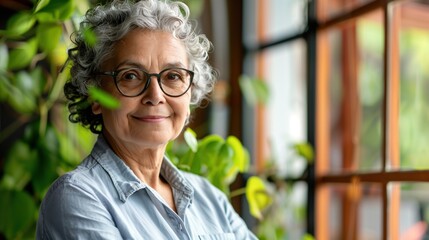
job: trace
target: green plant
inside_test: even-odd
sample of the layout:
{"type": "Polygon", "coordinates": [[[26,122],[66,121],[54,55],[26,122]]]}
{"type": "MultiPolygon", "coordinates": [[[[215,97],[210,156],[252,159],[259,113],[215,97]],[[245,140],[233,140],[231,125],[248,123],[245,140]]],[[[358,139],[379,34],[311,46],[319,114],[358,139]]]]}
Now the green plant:
{"type": "MultiPolygon", "coordinates": [[[[277,171],[276,161],[270,160],[265,168],[263,172],[259,174],[259,179],[264,179],[264,192],[269,195],[272,203],[263,210],[259,215],[259,221],[256,227],[255,231],[257,235],[261,240],[270,239],[297,239],[308,240],[315,239],[310,234],[298,232],[304,228],[305,214],[306,208],[303,203],[294,201],[292,196],[295,189],[297,189],[295,180],[305,178],[306,170],[302,173],[294,173],[295,176],[290,179],[283,179],[277,171]]],[[[240,88],[246,102],[251,106],[264,105],[268,103],[270,99],[270,90],[268,85],[264,80],[253,77],[242,75],[239,79],[240,88]]],[[[293,161],[306,161],[303,165],[308,166],[313,163],[314,154],[312,146],[305,142],[301,143],[297,143],[292,146],[293,155],[299,157],[293,161]]]]}
{"type": "Polygon", "coordinates": [[[167,148],[167,155],[172,162],[180,169],[191,172],[204,177],[230,197],[244,194],[249,202],[250,212],[256,218],[261,219],[263,210],[271,203],[271,198],[266,192],[264,181],[256,176],[253,176],[249,178],[245,187],[230,192],[230,186],[235,180],[238,174],[248,172],[249,166],[249,155],[247,150],[235,136],[229,136],[225,139],[215,134],[210,135],[198,140],[194,131],[188,128],[184,133],[184,139],[186,144],[183,144],[178,141],[170,142],[167,148]]]}
{"type": "Polygon", "coordinates": [[[71,0],[57,1],[39,0],[32,10],[24,10],[18,12],[8,20],[5,29],[0,30],[0,104],[11,110],[13,116],[1,116],[2,119],[7,117],[15,119],[11,124],[1,129],[0,136],[0,143],[4,151],[4,145],[11,145],[6,155],[0,156],[3,163],[0,181],[0,238],[15,239],[34,239],[35,226],[38,214],[38,207],[50,184],[61,174],[74,168],[79,162],[90,150],[94,137],[89,131],[77,125],[70,124],[67,118],[67,110],[62,95],[63,86],[69,74],[67,67],[64,72],[59,72],[67,57],[67,46],[71,45],[69,38],[71,32],[75,29],[76,23],[75,19],[82,14],[89,4],[86,0],[77,1],[71,0]],[[12,144],[11,139],[17,139],[12,144]]]}
{"type": "MultiPolygon", "coordinates": [[[[68,66],[63,66],[67,58],[67,47],[72,45],[69,39],[70,34],[76,29],[79,18],[89,6],[88,0],[66,0],[62,1],[46,0],[39,0],[32,10],[21,11],[8,20],[6,28],[0,30],[0,104],[12,109],[15,121],[0,130],[0,145],[12,145],[5,156],[0,156],[4,164],[1,170],[0,183],[0,238],[13,239],[34,239],[35,228],[38,215],[38,207],[51,182],[62,174],[74,168],[89,151],[96,137],[86,129],[78,125],[70,123],[67,118],[68,113],[62,91],[65,81],[69,78],[68,66]],[[11,139],[18,139],[10,144],[11,139]]],[[[249,187],[229,193],[229,186],[240,172],[246,171],[248,167],[248,154],[236,137],[229,137],[225,140],[213,135],[197,141],[194,133],[187,131],[184,136],[191,147],[181,158],[170,156],[180,168],[203,175],[231,196],[246,193],[251,205],[251,212],[261,217],[260,208],[269,201],[261,181],[256,178],[249,179],[249,187]],[[203,161],[209,158],[208,162],[197,161],[201,156],[203,161]]],[[[96,100],[105,105],[113,107],[117,106],[117,101],[98,89],[90,89],[91,99],[96,100]]],[[[88,41],[96,40],[88,32],[88,41]]]]}
{"type": "MultiPolygon", "coordinates": [[[[264,174],[261,174],[261,177],[266,176],[263,178],[271,180],[267,183],[268,194],[269,193],[272,199],[272,203],[263,213],[262,219],[257,226],[256,232],[260,240],[277,239],[295,239],[310,240],[314,239],[311,235],[303,232],[305,222],[306,210],[305,202],[301,201],[295,197],[300,188],[299,184],[300,182],[295,179],[302,179],[306,177],[307,171],[305,170],[299,175],[290,179],[286,179],[278,174],[276,163],[273,161],[266,165],[264,174]]],[[[297,161],[305,161],[309,165],[313,163],[314,154],[312,146],[309,144],[304,142],[295,144],[291,147],[295,156],[300,157],[294,160],[297,161]]]]}

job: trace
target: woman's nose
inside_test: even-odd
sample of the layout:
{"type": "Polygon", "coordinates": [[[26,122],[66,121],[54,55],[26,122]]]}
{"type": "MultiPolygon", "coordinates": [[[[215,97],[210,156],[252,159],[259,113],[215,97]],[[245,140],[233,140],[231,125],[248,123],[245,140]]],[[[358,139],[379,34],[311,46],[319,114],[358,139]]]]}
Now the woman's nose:
{"type": "Polygon", "coordinates": [[[146,90],[143,93],[142,103],[146,104],[155,105],[156,105],[164,101],[164,95],[162,89],[161,89],[156,76],[151,76],[150,79],[149,85],[148,85],[146,90]]]}

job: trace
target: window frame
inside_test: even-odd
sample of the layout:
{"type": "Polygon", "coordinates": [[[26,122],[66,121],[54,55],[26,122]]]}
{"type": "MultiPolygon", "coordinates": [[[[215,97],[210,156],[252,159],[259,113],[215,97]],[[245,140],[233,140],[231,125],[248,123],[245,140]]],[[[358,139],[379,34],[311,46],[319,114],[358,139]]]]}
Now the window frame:
{"type": "MultiPolygon", "coordinates": [[[[409,0],[373,0],[361,5],[357,5],[348,11],[329,18],[323,15],[320,5],[341,4],[341,1],[327,0],[308,1],[307,12],[307,27],[304,31],[281,38],[274,41],[269,41],[263,36],[263,32],[259,32],[259,45],[250,47],[245,46],[241,56],[258,53],[268,48],[299,39],[304,39],[307,44],[307,140],[315,149],[315,158],[314,165],[308,165],[306,178],[302,179],[283,179],[287,181],[305,181],[308,187],[307,216],[307,232],[313,235],[318,239],[329,239],[329,221],[325,221],[329,215],[329,203],[330,197],[327,187],[336,184],[349,184],[350,188],[357,188],[360,192],[359,184],[377,184],[381,188],[382,224],[382,239],[399,239],[400,189],[395,187],[388,189],[390,183],[401,182],[429,182],[429,170],[397,170],[387,169],[388,163],[399,168],[400,160],[399,143],[399,110],[400,78],[398,36],[397,22],[392,21],[399,13],[388,5],[397,2],[404,2],[409,0]],[[381,9],[383,16],[384,31],[383,78],[382,128],[381,159],[381,170],[376,172],[361,172],[356,170],[338,173],[329,173],[329,126],[328,120],[329,108],[329,84],[327,74],[328,63],[324,60],[329,53],[325,47],[328,43],[325,35],[328,30],[353,21],[362,16],[381,9]]],[[[345,121],[345,129],[351,138],[355,133],[353,118],[348,117],[345,121]]],[[[352,165],[354,160],[352,156],[356,150],[352,145],[345,150],[348,157],[343,160],[345,164],[352,165]]],[[[353,232],[352,239],[358,239],[359,235],[356,224],[342,229],[344,238],[346,232],[353,232]]],[[[349,219],[347,214],[354,213],[356,206],[351,204],[345,204],[342,220],[349,219]]],[[[349,72],[355,72],[354,78],[348,84],[348,90],[352,93],[356,93],[356,69],[348,69],[349,72]]],[[[255,117],[260,121],[264,121],[264,110],[258,109],[255,117]]],[[[263,166],[262,154],[258,153],[256,159],[257,168],[263,166]]],[[[410,17],[416,15],[416,19],[406,24],[419,24],[418,14],[407,13],[410,17]]],[[[356,60],[351,57],[344,60],[352,62],[356,60]]],[[[258,134],[263,135],[263,131],[259,127],[258,134]]],[[[344,98],[353,102],[354,98],[344,98]]],[[[256,153],[264,149],[255,149],[256,153]]],[[[244,120],[241,113],[240,122],[244,120]]],[[[240,126],[240,133],[244,130],[240,126]]],[[[263,7],[258,10],[263,12],[263,7]]],[[[353,215],[357,218],[357,214],[353,215]]]]}

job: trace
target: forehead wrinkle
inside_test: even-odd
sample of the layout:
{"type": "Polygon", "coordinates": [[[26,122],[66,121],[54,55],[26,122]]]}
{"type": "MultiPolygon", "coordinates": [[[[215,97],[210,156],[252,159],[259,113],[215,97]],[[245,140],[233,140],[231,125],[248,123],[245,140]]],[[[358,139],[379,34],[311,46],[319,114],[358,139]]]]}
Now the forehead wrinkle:
{"type": "Polygon", "coordinates": [[[165,38],[167,32],[136,29],[131,32],[117,43],[114,50],[115,52],[112,57],[112,66],[116,69],[128,66],[137,67],[147,71],[161,71],[166,68],[175,67],[187,68],[189,59],[183,42],[176,38],[170,34],[168,38],[165,38]],[[139,41],[143,41],[146,45],[140,45],[140,47],[134,46],[127,46],[130,45],[139,44],[139,41]],[[160,39],[162,39],[162,46],[161,44],[160,39]]]}

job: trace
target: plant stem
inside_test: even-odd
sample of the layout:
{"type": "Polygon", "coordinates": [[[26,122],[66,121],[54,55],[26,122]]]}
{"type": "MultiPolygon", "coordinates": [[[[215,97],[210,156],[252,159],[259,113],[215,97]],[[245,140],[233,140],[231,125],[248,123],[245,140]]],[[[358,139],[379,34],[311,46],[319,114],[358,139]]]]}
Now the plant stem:
{"type": "Polygon", "coordinates": [[[45,132],[47,127],[48,117],[48,108],[45,102],[44,102],[40,104],[40,121],[39,132],[39,136],[43,136],[45,132]]]}
{"type": "Polygon", "coordinates": [[[242,195],[246,193],[246,188],[241,188],[237,189],[231,192],[230,194],[230,198],[236,197],[237,196],[242,195]]]}

